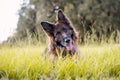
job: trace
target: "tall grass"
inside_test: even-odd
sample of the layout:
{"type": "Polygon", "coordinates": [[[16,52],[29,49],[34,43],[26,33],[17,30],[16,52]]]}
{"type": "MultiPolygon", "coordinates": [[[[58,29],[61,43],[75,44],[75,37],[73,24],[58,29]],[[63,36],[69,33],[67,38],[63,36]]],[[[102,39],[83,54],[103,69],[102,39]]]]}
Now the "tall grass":
{"type": "Polygon", "coordinates": [[[105,45],[97,46],[93,45],[85,46],[81,46],[79,47],[81,55],[80,58],[76,58],[76,56],[74,56],[71,58],[68,57],[64,58],[59,57],[58,59],[53,62],[54,61],[50,60],[49,59],[44,57],[44,45],[36,46],[17,47],[8,47],[2,46],[0,49],[0,80],[120,80],[120,45],[118,44],[108,44],[110,45],[105,45]]]}
{"type": "MultiPolygon", "coordinates": [[[[83,45],[79,47],[80,51],[80,58],[76,58],[76,55],[71,58],[70,57],[62,58],[60,57],[56,60],[54,62],[48,58],[45,58],[44,53],[45,48],[45,44],[40,42],[40,41],[28,34],[29,36],[25,39],[24,40],[20,39],[12,39],[12,43],[8,39],[8,42],[4,44],[0,45],[0,80],[120,80],[120,33],[118,30],[117,33],[116,40],[115,38],[116,32],[114,32],[109,36],[109,40],[106,35],[101,35],[101,40],[99,43],[99,38],[98,40],[95,32],[96,32],[92,27],[92,34],[86,33],[85,38],[85,45],[83,45]]],[[[47,39],[43,37],[42,39],[45,40],[47,39]]],[[[35,37],[38,35],[34,35],[35,37]]]]}

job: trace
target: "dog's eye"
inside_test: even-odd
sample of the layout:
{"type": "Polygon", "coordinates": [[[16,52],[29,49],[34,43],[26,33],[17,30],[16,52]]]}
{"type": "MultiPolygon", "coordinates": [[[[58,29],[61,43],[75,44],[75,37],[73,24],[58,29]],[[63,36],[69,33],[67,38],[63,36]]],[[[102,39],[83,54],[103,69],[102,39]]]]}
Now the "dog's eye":
{"type": "Polygon", "coordinates": [[[71,37],[73,37],[73,34],[71,34],[71,37]]]}
{"type": "Polygon", "coordinates": [[[56,35],[60,34],[60,32],[57,32],[56,35]]]}
{"type": "Polygon", "coordinates": [[[57,36],[61,34],[61,32],[56,32],[55,36],[57,36]]]}

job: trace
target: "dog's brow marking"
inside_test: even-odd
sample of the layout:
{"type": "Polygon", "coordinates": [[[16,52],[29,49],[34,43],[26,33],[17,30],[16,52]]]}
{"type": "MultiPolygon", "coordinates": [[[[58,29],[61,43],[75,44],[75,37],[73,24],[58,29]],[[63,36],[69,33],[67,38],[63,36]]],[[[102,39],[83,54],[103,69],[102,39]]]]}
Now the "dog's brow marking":
{"type": "Polygon", "coordinates": [[[64,33],[62,33],[63,38],[64,37],[66,37],[68,36],[64,33]]]}

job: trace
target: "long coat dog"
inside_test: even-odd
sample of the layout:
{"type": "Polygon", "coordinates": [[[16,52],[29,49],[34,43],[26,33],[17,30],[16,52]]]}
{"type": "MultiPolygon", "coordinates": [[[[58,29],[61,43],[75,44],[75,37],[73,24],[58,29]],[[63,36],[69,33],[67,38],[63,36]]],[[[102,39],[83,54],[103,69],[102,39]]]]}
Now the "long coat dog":
{"type": "Polygon", "coordinates": [[[62,10],[58,10],[57,17],[57,19],[55,23],[45,22],[41,22],[42,27],[44,31],[48,37],[49,41],[48,50],[47,54],[50,55],[57,56],[61,55],[62,57],[66,57],[64,56],[68,55],[72,56],[74,54],[78,54],[77,47],[78,41],[78,37],[76,31],[71,22],[64,14],[62,10]]]}

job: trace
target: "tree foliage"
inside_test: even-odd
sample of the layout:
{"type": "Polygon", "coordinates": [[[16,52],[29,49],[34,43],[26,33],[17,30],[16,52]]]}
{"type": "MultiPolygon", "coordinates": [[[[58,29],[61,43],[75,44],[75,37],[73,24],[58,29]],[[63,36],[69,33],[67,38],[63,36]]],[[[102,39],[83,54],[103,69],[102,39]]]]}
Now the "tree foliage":
{"type": "MultiPolygon", "coordinates": [[[[117,32],[117,30],[120,30],[120,9],[119,11],[120,5],[120,0],[28,0],[24,0],[24,1],[21,8],[19,12],[19,16],[18,26],[15,35],[16,37],[21,39],[25,38],[29,36],[34,37],[38,40],[44,41],[43,37],[45,36],[40,26],[40,22],[43,21],[50,21],[54,22],[54,20],[56,16],[56,11],[61,8],[70,19],[75,27],[79,33],[80,38],[81,42],[84,42],[85,40],[85,35],[92,34],[94,33],[97,37],[97,41],[98,39],[100,40],[102,36],[103,34],[104,36],[109,38],[110,36],[113,32],[117,32]]],[[[116,34],[115,36],[117,36],[116,34]]]]}

